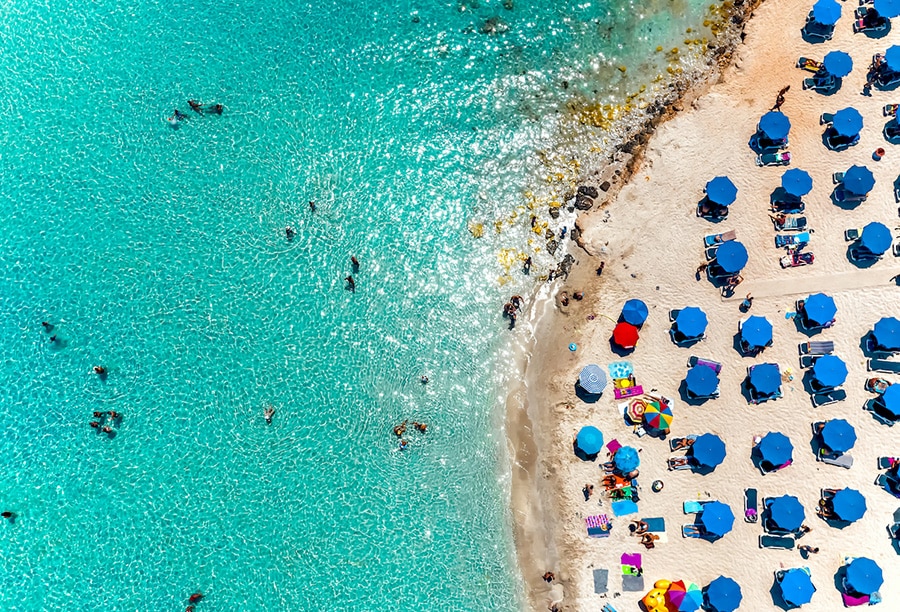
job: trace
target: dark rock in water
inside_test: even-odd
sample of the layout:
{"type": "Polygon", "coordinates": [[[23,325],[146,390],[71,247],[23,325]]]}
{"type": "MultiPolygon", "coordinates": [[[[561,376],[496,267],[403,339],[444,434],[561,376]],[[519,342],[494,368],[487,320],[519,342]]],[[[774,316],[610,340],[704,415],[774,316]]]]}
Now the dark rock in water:
{"type": "Polygon", "coordinates": [[[581,235],[581,230],[576,226],[577,227],[573,227],[570,233],[571,240],[577,242],[579,239],[581,235]]]}
{"type": "Polygon", "coordinates": [[[600,186],[600,190],[605,191],[603,192],[608,192],[611,187],[611,183],[608,181],[604,181],[600,186]]]}
{"type": "Polygon", "coordinates": [[[545,239],[550,240],[554,238],[554,233],[551,229],[547,228],[544,235],[545,239]]]}
{"type": "Polygon", "coordinates": [[[503,7],[507,10],[513,10],[514,8],[514,4],[513,0],[503,0],[503,4],[502,2],[503,7]]]}
{"type": "Polygon", "coordinates": [[[420,18],[418,14],[414,13],[411,18],[412,23],[420,23],[420,18]]]}
{"type": "Polygon", "coordinates": [[[580,193],[576,196],[576,200],[574,205],[576,209],[583,210],[589,210],[593,205],[593,200],[585,195],[580,193]]]}
{"type": "Polygon", "coordinates": [[[555,273],[555,277],[565,276],[567,278],[571,269],[571,268],[575,261],[574,257],[570,254],[566,254],[562,261],[558,265],[555,273]]]}
{"type": "Polygon", "coordinates": [[[568,202],[571,200],[573,200],[576,194],[571,190],[567,190],[564,194],[562,199],[564,200],[562,201],[568,202]]]}
{"type": "Polygon", "coordinates": [[[548,242],[546,247],[548,252],[551,256],[554,255],[559,246],[557,240],[553,239],[548,242]]]}
{"type": "Polygon", "coordinates": [[[551,218],[555,219],[559,218],[560,214],[560,212],[559,207],[550,207],[548,212],[551,218]]]}
{"type": "Polygon", "coordinates": [[[480,31],[485,34],[493,35],[505,33],[509,30],[509,26],[502,19],[497,16],[486,19],[481,26],[480,31]]]}
{"type": "Polygon", "coordinates": [[[585,195],[591,198],[597,198],[599,194],[597,188],[593,186],[578,186],[578,193],[585,195]]]}

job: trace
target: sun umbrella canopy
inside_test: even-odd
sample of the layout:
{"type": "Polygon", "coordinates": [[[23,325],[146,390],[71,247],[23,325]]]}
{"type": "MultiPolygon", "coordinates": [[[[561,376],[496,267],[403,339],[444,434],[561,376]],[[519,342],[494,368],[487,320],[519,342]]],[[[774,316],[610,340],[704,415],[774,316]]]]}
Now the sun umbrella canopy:
{"type": "Polygon", "coordinates": [[[613,333],[613,339],[616,344],[623,348],[630,348],[634,347],[639,337],[638,329],[632,324],[625,322],[620,322],[615,326],[613,333]]]}
{"type": "Polygon", "coordinates": [[[805,511],[802,505],[796,497],[788,495],[783,495],[772,500],[769,504],[768,508],[770,521],[778,528],[788,531],[794,531],[800,528],[805,518],[805,511]]]}
{"type": "Polygon", "coordinates": [[[824,387],[831,388],[836,387],[844,383],[847,377],[848,373],[846,365],[842,359],[834,355],[823,355],[817,359],[813,367],[813,375],[818,382],[824,387]]]}
{"type": "Polygon", "coordinates": [[[781,384],[781,377],[779,368],[777,364],[769,363],[763,363],[752,367],[750,371],[749,380],[749,384],[759,393],[763,395],[771,395],[777,393],[781,384]]]}
{"type": "Polygon", "coordinates": [[[710,583],[706,588],[706,599],[709,606],[716,612],[732,612],[738,609],[742,600],[742,594],[740,586],[736,581],[731,578],[723,576],[719,576],[710,583]]]}
{"type": "Polygon", "coordinates": [[[720,205],[727,206],[735,201],[738,189],[728,177],[724,176],[717,176],[708,182],[706,186],[706,194],[710,201],[720,205]]]}
{"type": "Polygon", "coordinates": [[[885,51],[884,58],[884,63],[891,72],[900,72],[900,45],[894,45],[885,51]]]}
{"type": "Polygon", "coordinates": [[[693,612],[699,609],[702,605],[702,592],[697,584],[691,583],[686,584],[680,580],[670,584],[665,595],[667,601],[670,605],[668,609],[680,612],[693,612]]]}
{"type": "Polygon", "coordinates": [[[900,350],[900,320],[893,317],[884,317],[875,324],[873,330],[873,335],[877,346],[888,351],[893,351],[900,350]]]}
{"type": "Polygon", "coordinates": [[[641,326],[646,320],[649,313],[647,305],[642,301],[638,299],[630,299],[624,303],[622,311],[622,317],[626,323],[636,326],[641,326]]]}
{"type": "Polygon", "coordinates": [[[614,457],[614,463],[616,468],[623,473],[628,473],[633,471],[639,467],[640,461],[638,453],[635,448],[628,446],[624,446],[617,450],[614,457]]]}
{"type": "Polygon", "coordinates": [[[679,312],[674,323],[677,331],[687,338],[694,338],[702,336],[705,332],[708,323],[706,314],[697,307],[686,307],[679,312]]]}
{"type": "Polygon", "coordinates": [[[834,25],[840,19],[842,12],[842,6],[835,0],[818,0],[813,6],[813,19],[820,24],[829,26],[834,25]]]}
{"type": "Polygon", "coordinates": [[[879,222],[869,222],[863,229],[860,239],[860,245],[874,255],[880,255],[887,251],[890,247],[892,242],[892,236],[890,230],[883,224],[879,222]]]}
{"type": "Polygon", "coordinates": [[[850,488],[846,488],[838,491],[834,496],[831,501],[834,512],[841,520],[852,522],[861,519],[864,515],[867,509],[866,501],[863,495],[857,490],[850,488]]]}
{"type": "Polygon", "coordinates": [[[661,404],[657,401],[647,403],[643,416],[644,421],[647,426],[653,430],[662,431],[670,429],[673,418],[672,410],[668,404],[661,404]]]}
{"type": "Polygon", "coordinates": [[[851,56],[845,52],[836,50],[830,52],[825,55],[823,62],[825,70],[830,74],[838,78],[842,78],[848,75],[852,70],[853,64],[851,56]]]}
{"type": "Polygon", "coordinates": [[[834,129],[840,136],[851,137],[858,135],[863,127],[863,116],[854,108],[848,107],[835,112],[832,124],[834,129]]]}
{"type": "Polygon", "coordinates": [[[844,178],[842,182],[845,189],[856,195],[866,195],[874,187],[875,179],[871,171],[866,166],[853,165],[844,174],[844,178]]]}
{"type": "Polygon", "coordinates": [[[895,419],[900,419],[900,384],[895,383],[890,385],[881,397],[881,402],[883,409],[895,419]]]}
{"type": "Polygon", "coordinates": [[[741,338],[751,348],[762,348],[767,346],[772,342],[773,330],[772,324],[764,317],[755,315],[749,317],[741,326],[741,338]]]}
{"type": "Polygon", "coordinates": [[[882,570],[875,561],[865,557],[859,557],[854,559],[846,567],[846,585],[853,591],[865,595],[870,595],[878,590],[884,582],[882,570]]]}
{"type": "Polygon", "coordinates": [[[786,115],[780,112],[774,111],[770,111],[761,117],[757,128],[769,139],[775,141],[783,140],[787,138],[791,125],[790,121],[786,115]]]}
{"type": "Polygon", "coordinates": [[[590,364],[583,368],[579,375],[578,383],[583,390],[590,394],[600,394],[605,388],[607,384],[607,378],[605,373],[598,365],[590,364]]]}
{"type": "Polygon", "coordinates": [[[849,451],[855,444],[857,437],[854,427],[844,419],[833,419],[826,422],[820,433],[822,443],[832,451],[841,453],[849,451]]]}
{"type": "Polygon", "coordinates": [[[699,521],[707,533],[711,535],[721,537],[731,531],[735,518],[731,509],[727,504],[717,501],[713,501],[703,505],[703,508],[699,516],[699,521]]]}
{"type": "Polygon", "coordinates": [[[805,316],[808,321],[817,325],[825,325],[831,322],[835,318],[837,310],[833,298],[821,293],[817,293],[809,296],[805,302],[804,307],[805,316]]]}
{"type": "Polygon", "coordinates": [[[810,575],[804,570],[797,568],[793,568],[788,570],[784,573],[780,583],[780,588],[782,597],[786,603],[796,606],[800,606],[810,602],[816,588],[812,583],[810,575]]]}
{"type": "Polygon", "coordinates": [[[724,242],[716,251],[716,260],[719,266],[727,273],[733,274],[739,272],[747,264],[748,258],[748,253],[743,244],[735,240],[724,242]]]}
{"type": "Polygon", "coordinates": [[[704,365],[697,364],[691,367],[686,375],[685,382],[688,392],[697,397],[706,397],[714,394],[719,385],[719,377],[713,369],[704,365]]]}
{"type": "Polygon", "coordinates": [[[788,437],[779,432],[769,432],[762,438],[757,447],[762,460],[774,466],[780,466],[785,464],[792,460],[792,455],[793,447],[788,437]]]}
{"type": "Polygon", "coordinates": [[[586,455],[596,455],[603,448],[603,436],[600,430],[593,426],[586,426],[581,428],[576,437],[576,446],[586,455]]]}
{"type": "Polygon", "coordinates": [[[798,168],[786,170],[782,177],[782,188],[789,194],[796,197],[801,197],[807,194],[812,190],[813,184],[811,176],[805,171],[798,168]]]}
{"type": "Polygon", "coordinates": [[[709,433],[704,433],[696,438],[690,449],[690,454],[699,465],[712,468],[717,466],[722,463],[726,455],[726,448],[724,442],[716,435],[709,433]]]}
{"type": "Polygon", "coordinates": [[[900,2],[897,0],[875,0],[874,7],[877,13],[883,17],[890,19],[900,16],[900,2]]]}

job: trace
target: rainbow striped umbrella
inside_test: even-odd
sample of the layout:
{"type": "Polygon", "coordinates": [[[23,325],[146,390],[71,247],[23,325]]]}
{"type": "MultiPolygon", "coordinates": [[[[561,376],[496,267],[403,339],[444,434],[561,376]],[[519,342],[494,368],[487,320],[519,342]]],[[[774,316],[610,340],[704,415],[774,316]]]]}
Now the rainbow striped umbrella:
{"type": "Polygon", "coordinates": [[[670,428],[673,418],[673,414],[671,409],[668,404],[662,404],[656,401],[652,401],[647,404],[643,416],[645,424],[650,428],[659,431],[666,430],[670,428]]]}

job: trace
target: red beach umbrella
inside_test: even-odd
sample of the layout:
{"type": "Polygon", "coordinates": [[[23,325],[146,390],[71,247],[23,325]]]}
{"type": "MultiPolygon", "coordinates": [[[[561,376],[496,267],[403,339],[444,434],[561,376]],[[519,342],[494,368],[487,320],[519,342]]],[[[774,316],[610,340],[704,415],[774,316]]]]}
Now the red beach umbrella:
{"type": "Polygon", "coordinates": [[[613,332],[613,341],[622,348],[633,348],[639,338],[639,333],[637,327],[626,322],[619,322],[616,326],[613,332]]]}

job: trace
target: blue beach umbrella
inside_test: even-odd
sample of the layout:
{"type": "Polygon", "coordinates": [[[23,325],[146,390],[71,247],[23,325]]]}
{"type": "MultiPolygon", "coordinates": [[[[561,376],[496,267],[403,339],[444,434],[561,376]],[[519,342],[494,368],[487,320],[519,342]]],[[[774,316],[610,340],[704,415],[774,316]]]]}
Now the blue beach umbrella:
{"type": "Polygon", "coordinates": [[[822,25],[831,26],[835,25],[840,18],[842,13],[842,6],[835,0],[818,0],[813,6],[812,11],[814,20],[822,25]]]}
{"type": "Polygon", "coordinates": [[[831,501],[834,513],[843,521],[853,522],[862,518],[867,510],[866,500],[862,494],[857,490],[850,488],[846,488],[837,491],[831,501]]]}
{"type": "Polygon", "coordinates": [[[762,460],[774,466],[780,466],[785,464],[792,460],[792,455],[793,447],[788,437],[779,432],[768,432],[761,440],[757,446],[757,449],[762,460]]]}
{"type": "Polygon", "coordinates": [[[875,179],[871,171],[866,166],[853,165],[845,173],[842,183],[845,189],[856,195],[866,195],[874,187],[875,179]]]}
{"type": "Polygon", "coordinates": [[[706,186],[706,192],[710,201],[723,206],[727,206],[735,201],[738,189],[728,177],[724,176],[717,176],[708,182],[706,186]]]}
{"type": "Polygon", "coordinates": [[[778,111],[770,111],[763,115],[759,121],[758,128],[768,139],[775,141],[783,140],[787,138],[791,125],[790,121],[786,115],[778,111]]]}
{"type": "Polygon", "coordinates": [[[635,326],[641,326],[646,320],[649,313],[647,305],[642,301],[638,299],[630,299],[625,302],[622,311],[622,318],[628,323],[635,326]]]}
{"type": "Polygon", "coordinates": [[[690,449],[690,454],[698,465],[706,467],[713,468],[721,464],[726,455],[726,448],[724,442],[716,435],[709,433],[704,433],[696,438],[690,449]]]}
{"type": "Polygon", "coordinates": [[[845,52],[834,50],[825,55],[823,62],[825,71],[837,78],[843,78],[852,72],[853,64],[851,56],[845,52]]]}
{"type": "Polygon", "coordinates": [[[893,317],[884,317],[877,322],[873,328],[873,334],[876,345],[888,351],[893,351],[900,350],[900,320],[893,317]]]}
{"type": "Polygon", "coordinates": [[[739,272],[747,264],[748,258],[748,253],[743,244],[735,240],[724,242],[717,250],[716,253],[716,260],[719,266],[727,273],[733,274],[739,272]]]}
{"type": "Polygon", "coordinates": [[[616,468],[623,473],[628,473],[633,471],[639,467],[640,463],[640,459],[637,451],[635,448],[628,446],[624,446],[617,450],[614,457],[614,463],[616,468]]]}
{"type": "Polygon", "coordinates": [[[786,193],[796,197],[801,197],[807,194],[812,190],[813,184],[811,176],[804,170],[797,168],[787,170],[783,175],[781,180],[782,186],[786,193]]]}
{"type": "Polygon", "coordinates": [[[749,384],[759,393],[763,395],[771,395],[777,392],[781,384],[781,378],[780,371],[777,364],[769,363],[763,363],[752,367],[749,378],[749,384]]]}
{"type": "Polygon", "coordinates": [[[690,368],[685,378],[686,389],[695,396],[702,397],[712,395],[719,386],[719,378],[715,371],[711,368],[704,365],[697,364],[690,368]]]}
{"type": "Polygon", "coordinates": [[[589,456],[598,454],[603,446],[603,436],[601,431],[595,427],[591,426],[586,426],[581,428],[576,437],[576,445],[584,454],[589,456]]]}
{"type": "Polygon", "coordinates": [[[705,332],[708,322],[707,317],[703,311],[696,307],[686,307],[679,312],[674,323],[676,330],[687,338],[694,338],[702,336],[705,332]]]}
{"type": "Polygon", "coordinates": [[[719,537],[723,536],[732,530],[735,518],[731,509],[727,504],[717,501],[705,503],[699,516],[699,522],[708,534],[719,537]]]}
{"type": "Polygon", "coordinates": [[[809,296],[804,304],[804,312],[807,320],[816,325],[825,325],[834,320],[837,310],[833,298],[825,294],[817,293],[809,296]]]}
{"type": "Polygon", "coordinates": [[[605,373],[598,365],[590,364],[583,368],[579,375],[579,384],[584,391],[590,394],[601,394],[607,384],[607,378],[605,373]]]}
{"type": "Polygon", "coordinates": [[[829,388],[836,387],[844,383],[847,377],[848,373],[846,365],[842,359],[834,355],[823,355],[817,359],[812,369],[814,378],[824,387],[829,388]]]}
{"type": "Polygon", "coordinates": [[[705,589],[706,601],[709,607],[716,612],[733,612],[738,609],[742,600],[742,594],[740,586],[736,581],[729,577],[719,576],[710,583],[705,589]]]}
{"type": "Polygon", "coordinates": [[[810,602],[816,589],[812,582],[809,574],[804,570],[797,568],[792,568],[785,572],[779,585],[782,597],[786,603],[795,606],[800,606],[810,602]]]}
{"type": "Polygon", "coordinates": [[[802,505],[795,496],[783,495],[772,500],[768,505],[769,517],[770,521],[777,527],[783,530],[791,532],[795,531],[800,528],[805,518],[805,511],[802,505]]]}
{"type": "Polygon", "coordinates": [[[890,19],[900,16],[900,2],[897,0],[875,0],[873,4],[876,12],[883,17],[890,19]]]}
{"type": "Polygon", "coordinates": [[[894,45],[885,51],[884,58],[884,63],[889,71],[894,72],[900,72],[900,45],[894,45]]]}
{"type": "Polygon", "coordinates": [[[888,386],[885,392],[881,397],[881,402],[882,406],[886,412],[893,416],[894,420],[900,418],[900,384],[895,383],[888,386]]]}
{"type": "Polygon", "coordinates": [[[881,255],[889,249],[892,242],[892,236],[890,230],[883,224],[879,222],[869,222],[863,229],[860,239],[860,245],[874,255],[881,255]]]}
{"type": "Polygon", "coordinates": [[[833,419],[826,422],[820,434],[823,444],[832,451],[841,453],[849,451],[855,444],[857,437],[854,427],[844,419],[833,419]]]}
{"type": "Polygon", "coordinates": [[[763,316],[752,315],[741,325],[741,337],[744,342],[748,344],[750,348],[762,348],[767,346],[772,342],[773,334],[772,324],[763,316]]]}
{"type": "Polygon", "coordinates": [[[877,563],[870,559],[865,557],[859,557],[852,560],[846,567],[846,575],[845,580],[846,586],[854,592],[866,595],[870,595],[878,590],[884,582],[882,570],[877,563]]]}
{"type": "Polygon", "coordinates": [[[853,137],[859,134],[863,126],[863,116],[854,108],[848,107],[835,112],[832,125],[838,135],[846,137],[853,137]]]}

